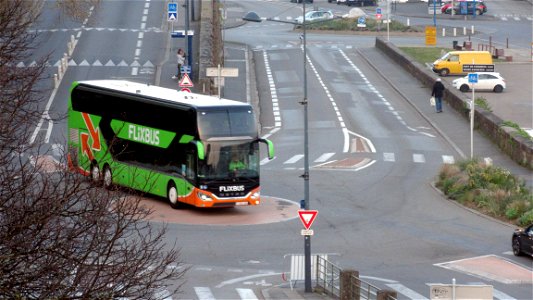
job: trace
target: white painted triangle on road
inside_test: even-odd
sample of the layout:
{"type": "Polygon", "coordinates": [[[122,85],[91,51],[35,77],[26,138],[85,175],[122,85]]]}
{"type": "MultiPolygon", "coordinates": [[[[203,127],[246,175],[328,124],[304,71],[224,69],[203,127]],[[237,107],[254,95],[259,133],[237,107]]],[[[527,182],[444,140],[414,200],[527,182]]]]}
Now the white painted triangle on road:
{"type": "Polygon", "coordinates": [[[84,59],[79,65],[80,66],[90,66],[90,65],[87,60],[84,59]]]}
{"type": "Polygon", "coordinates": [[[102,66],[102,63],[97,59],[93,64],[93,66],[102,66]]]}
{"type": "Polygon", "coordinates": [[[126,66],[127,68],[128,64],[123,60],[116,66],[126,66]]]}
{"type": "Polygon", "coordinates": [[[77,66],[76,62],[72,59],[71,59],[68,64],[68,66],[77,66]]]}
{"type": "Polygon", "coordinates": [[[110,60],[104,65],[107,66],[115,66],[114,62],[111,60],[110,60]]]}
{"type": "Polygon", "coordinates": [[[154,66],[149,60],[142,66],[145,67],[154,67],[154,66]]]}

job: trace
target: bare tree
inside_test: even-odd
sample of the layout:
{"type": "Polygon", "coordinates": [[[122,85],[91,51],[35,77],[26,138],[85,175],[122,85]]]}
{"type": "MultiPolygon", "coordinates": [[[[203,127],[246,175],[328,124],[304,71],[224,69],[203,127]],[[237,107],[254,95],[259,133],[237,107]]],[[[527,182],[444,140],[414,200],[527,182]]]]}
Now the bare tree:
{"type": "MultiPolygon", "coordinates": [[[[20,68],[15,65],[32,55],[31,41],[33,37],[29,29],[41,9],[42,1],[11,0],[0,2],[0,273],[0,299],[107,299],[125,297],[132,299],[160,299],[169,295],[160,293],[165,289],[171,294],[179,292],[181,279],[186,270],[179,258],[179,250],[175,244],[166,245],[164,238],[166,226],[145,221],[151,211],[142,206],[139,197],[125,197],[120,190],[107,190],[88,184],[86,180],[64,168],[59,168],[50,174],[40,160],[41,144],[31,148],[24,146],[42,113],[38,109],[40,91],[36,87],[44,72],[46,57],[33,67],[20,68]]],[[[74,6],[77,1],[60,1],[74,6]]]]}

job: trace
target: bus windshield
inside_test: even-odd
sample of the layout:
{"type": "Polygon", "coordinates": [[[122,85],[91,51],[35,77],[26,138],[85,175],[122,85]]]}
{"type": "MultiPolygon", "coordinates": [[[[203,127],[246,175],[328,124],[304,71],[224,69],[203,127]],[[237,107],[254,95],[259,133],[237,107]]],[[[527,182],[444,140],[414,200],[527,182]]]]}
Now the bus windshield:
{"type": "Polygon", "coordinates": [[[234,108],[230,109],[208,110],[198,112],[198,126],[201,140],[207,140],[214,137],[245,137],[252,138],[258,135],[254,115],[251,109],[247,108],[239,109],[234,108]]]}
{"type": "Polygon", "coordinates": [[[211,180],[244,177],[254,179],[259,177],[259,145],[257,141],[253,140],[247,140],[245,141],[227,141],[205,142],[206,156],[204,160],[199,160],[198,173],[199,179],[211,180]]]}

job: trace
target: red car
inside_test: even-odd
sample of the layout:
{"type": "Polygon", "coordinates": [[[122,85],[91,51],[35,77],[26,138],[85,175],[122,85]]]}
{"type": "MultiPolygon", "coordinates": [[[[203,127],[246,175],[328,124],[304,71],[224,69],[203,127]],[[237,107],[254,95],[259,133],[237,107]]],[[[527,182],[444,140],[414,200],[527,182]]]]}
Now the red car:
{"type": "Polygon", "coordinates": [[[445,14],[451,14],[452,10],[453,9],[454,14],[458,15],[465,14],[471,14],[475,13],[477,15],[481,15],[486,12],[487,12],[487,8],[486,4],[482,1],[462,0],[453,1],[453,8],[452,7],[452,1],[448,2],[442,5],[441,12],[445,14]]]}

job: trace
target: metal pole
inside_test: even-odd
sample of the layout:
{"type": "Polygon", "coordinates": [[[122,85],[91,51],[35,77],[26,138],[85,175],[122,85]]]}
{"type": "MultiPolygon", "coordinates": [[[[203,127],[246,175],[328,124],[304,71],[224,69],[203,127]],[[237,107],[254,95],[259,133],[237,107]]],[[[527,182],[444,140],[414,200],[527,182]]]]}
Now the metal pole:
{"type": "Polygon", "coordinates": [[[470,158],[473,159],[473,134],[474,124],[475,104],[475,83],[472,83],[472,98],[470,108],[470,140],[471,138],[470,145],[470,158]]]}
{"type": "Polygon", "coordinates": [[[191,58],[192,56],[190,52],[191,51],[190,47],[189,38],[189,0],[186,0],[185,3],[185,36],[187,40],[186,46],[187,62],[188,65],[191,66],[191,58]]]}
{"type": "MultiPolygon", "coordinates": [[[[305,210],[309,210],[309,182],[308,137],[308,112],[307,89],[307,65],[306,42],[306,9],[305,0],[303,0],[303,62],[304,96],[301,104],[304,106],[304,172],[303,176],[304,182],[304,194],[305,210]]],[[[305,234],[304,239],[305,270],[305,293],[312,293],[311,278],[311,237],[305,234]]]]}

